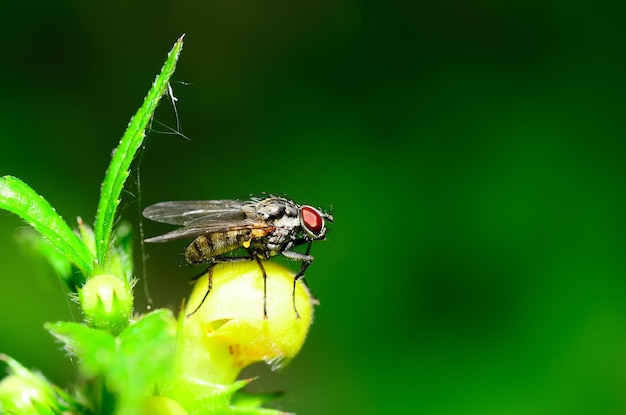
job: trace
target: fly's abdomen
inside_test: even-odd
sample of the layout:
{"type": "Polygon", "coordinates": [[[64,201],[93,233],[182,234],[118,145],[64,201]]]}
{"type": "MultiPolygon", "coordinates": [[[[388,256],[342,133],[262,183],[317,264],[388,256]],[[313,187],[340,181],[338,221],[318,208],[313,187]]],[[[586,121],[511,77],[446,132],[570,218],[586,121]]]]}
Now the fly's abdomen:
{"type": "Polygon", "coordinates": [[[234,250],[242,246],[244,242],[248,240],[249,236],[242,231],[234,231],[217,232],[197,237],[185,250],[185,259],[188,264],[198,264],[206,262],[210,259],[224,254],[234,250]]]}

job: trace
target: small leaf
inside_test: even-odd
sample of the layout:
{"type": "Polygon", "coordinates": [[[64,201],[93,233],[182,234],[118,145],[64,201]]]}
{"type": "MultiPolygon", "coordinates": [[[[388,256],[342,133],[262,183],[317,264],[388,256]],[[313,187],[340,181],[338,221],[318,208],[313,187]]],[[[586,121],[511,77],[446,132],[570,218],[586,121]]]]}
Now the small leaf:
{"type": "Polygon", "coordinates": [[[116,403],[116,409],[121,412],[135,413],[146,398],[151,395],[158,380],[168,378],[175,347],[176,329],[176,322],[169,310],[156,310],[128,327],[116,338],[103,330],[90,328],[80,324],[68,322],[59,322],[45,325],[49,331],[66,345],[66,349],[79,358],[79,368],[85,377],[96,379],[103,379],[106,392],[113,395],[111,401],[116,403]]]}
{"type": "Polygon", "coordinates": [[[101,373],[106,373],[109,367],[114,366],[118,356],[116,350],[115,338],[110,334],[103,330],[88,327],[82,324],[71,322],[57,322],[55,323],[46,323],[45,328],[53,335],[64,344],[67,351],[80,359],[80,368],[82,373],[86,376],[93,377],[101,373]]]}
{"type": "Polygon", "coordinates": [[[117,373],[112,379],[115,383],[115,389],[124,391],[123,401],[134,403],[143,397],[150,394],[158,380],[169,377],[174,355],[176,335],[176,321],[170,311],[162,309],[153,312],[145,316],[140,320],[126,328],[119,336],[119,351],[125,362],[124,367],[124,372],[117,373]]]}
{"type": "Polygon", "coordinates": [[[181,36],[170,52],[161,72],[156,78],[141,107],[131,119],[123,136],[114,152],[101,187],[101,192],[95,224],[96,248],[96,254],[98,265],[105,272],[106,262],[116,211],[120,201],[120,195],[129,173],[130,165],[142,143],[145,136],[145,129],[152,118],[159,101],[167,89],[169,80],[173,73],[180,53],[182,49],[183,41],[181,36]]]}
{"type": "MultiPolygon", "coordinates": [[[[31,227],[19,229],[15,235],[17,242],[28,248],[30,253],[35,253],[45,258],[60,278],[64,281],[70,280],[73,276],[74,270],[71,263],[56,247],[52,245],[31,227]]],[[[79,284],[79,281],[75,281],[73,285],[79,284]]]]}
{"type": "MultiPolygon", "coordinates": [[[[236,381],[228,385],[205,382],[193,377],[184,377],[169,386],[165,394],[180,403],[189,413],[200,414],[243,415],[287,415],[287,413],[273,409],[258,407],[262,403],[267,401],[270,395],[257,398],[240,397],[240,393],[249,396],[240,390],[250,383],[253,379],[236,381]]],[[[271,397],[276,397],[275,393],[271,397]]]]}
{"type": "Polygon", "coordinates": [[[171,398],[180,403],[187,412],[192,413],[221,414],[227,415],[233,413],[230,405],[233,394],[248,384],[248,381],[236,381],[230,384],[219,384],[203,381],[192,376],[184,376],[168,384],[164,391],[164,396],[171,398]]]}
{"type": "MultiPolygon", "coordinates": [[[[49,203],[26,184],[17,178],[10,176],[0,177],[0,208],[4,209],[16,214],[26,221],[46,239],[49,243],[55,247],[86,276],[90,275],[93,269],[94,258],[91,252],[49,203]]],[[[71,290],[75,290],[75,286],[68,285],[71,290]]],[[[69,279],[64,280],[67,284],[69,279]]]]}
{"type": "Polygon", "coordinates": [[[124,356],[134,362],[132,369],[140,372],[152,381],[157,379],[157,375],[169,369],[175,346],[176,330],[176,322],[170,310],[160,309],[147,314],[140,320],[127,327],[119,336],[121,349],[124,356]]]}
{"type": "Polygon", "coordinates": [[[267,403],[274,400],[280,398],[283,394],[282,392],[262,393],[251,393],[241,390],[234,394],[231,404],[236,407],[243,410],[245,408],[258,408],[267,403]]]}
{"type": "Polygon", "coordinates": [[[115,225],[113,239],[113,246],[109,253],[108,263],[111,274],[123,276],[128,283],[133,284],[133,237],[132,226],[128,223],[123,221],[115,225]]]}

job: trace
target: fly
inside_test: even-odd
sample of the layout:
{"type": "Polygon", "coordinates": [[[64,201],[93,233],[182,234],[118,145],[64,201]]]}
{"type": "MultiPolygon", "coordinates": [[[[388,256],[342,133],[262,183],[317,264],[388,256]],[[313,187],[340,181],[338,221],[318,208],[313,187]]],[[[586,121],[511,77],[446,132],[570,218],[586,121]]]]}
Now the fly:
{"type": "Polygon", "coordinates": [[[295,303],[295,290],[297,280],[301,278],[314,259],[310,254],[312,241],[325,239],[326,230],[325,221],[333,222],[333,216],[308,205],[299,205],[288,199],[277,197],[267,198],[255,198],[249,201],[229,200],[187,201],[170,201],[158,203],[147,207],[143,212],[143,216],[153,221],[182,226],[177,229],[162,235],[146,239],[145,242],[158,243],[187,238],[194,238],[184,251],[186,263],[195,264],[208,263],[208,289],[201,302],[188,317],[194,314],[204,302],[212,289],[212,268],[216,263],[255,260],[261,269],[264,281],[263,314],[267,318],[266,296],[267,291],[265,270],[261,261],[280,254],[292,260],[300,261],[301,265],[293,280],[292,300],[296,318],[300,318],[295,303]],[[240,248],[247,250],[247,255],[243,256],[228,255],[240,248]],[[304,253],[295,252],[291,249],[301,245],[308,245],[304,253]]]}

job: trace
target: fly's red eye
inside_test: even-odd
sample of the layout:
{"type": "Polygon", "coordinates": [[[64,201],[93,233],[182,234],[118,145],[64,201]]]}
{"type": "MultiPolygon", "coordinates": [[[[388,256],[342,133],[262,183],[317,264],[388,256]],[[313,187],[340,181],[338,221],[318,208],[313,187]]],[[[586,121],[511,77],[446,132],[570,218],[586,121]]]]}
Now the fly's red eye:
{"type": "Polygon", "coordinates": [[[308,230],[308,231],[314,235],[319,236],[322,231],[324,224],[323,219],[320,213],[315,209],[309,206],[303,206],[301,210],[302,220],[303,224],[308,230]]]}

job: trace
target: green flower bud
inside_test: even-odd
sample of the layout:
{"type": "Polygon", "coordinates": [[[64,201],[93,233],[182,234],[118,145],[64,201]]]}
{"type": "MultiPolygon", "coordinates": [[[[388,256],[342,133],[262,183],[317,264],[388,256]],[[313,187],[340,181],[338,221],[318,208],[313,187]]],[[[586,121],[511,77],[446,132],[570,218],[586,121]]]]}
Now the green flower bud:
{"type": "Polygon", "coordinates": [[[71,412],[75,409],[72,405],[71,399],[55,386],[49,383],[41,374],[30,371],[13,359],[0,353],[0,361],[4,361],[8,365],[9,371],[9,375],[0,381],[0,413],[32,414],[45,413],[64,413],[67,411],[71,412]]]}
{"type": "Polygon", "coordinates": [[[39,388],[37,384],[31,382],[27,379],[14,375],[10,375],[0,381],[0,413],[38,413],[37,407],[42,406],[48,408],[51,406],[50,398],[46,390],[39,388]]]}
{"type": "Polygon", "coordinates": [[[102,274],[89,279],[85,284],[78,292],[80,304],[86,321],[91,327],[105,330],[114,335],[118,334],[127,326],[132,313],[133,300],[131,287],[125,282],[110,274],[102,274]]]}

